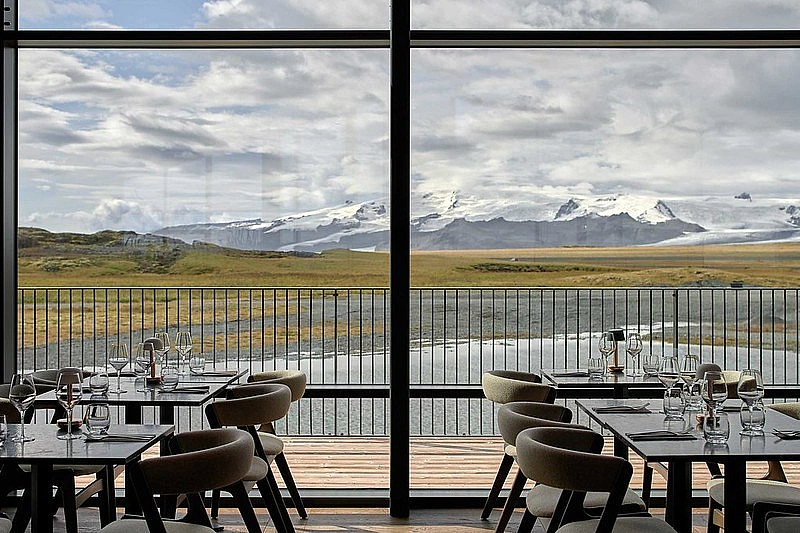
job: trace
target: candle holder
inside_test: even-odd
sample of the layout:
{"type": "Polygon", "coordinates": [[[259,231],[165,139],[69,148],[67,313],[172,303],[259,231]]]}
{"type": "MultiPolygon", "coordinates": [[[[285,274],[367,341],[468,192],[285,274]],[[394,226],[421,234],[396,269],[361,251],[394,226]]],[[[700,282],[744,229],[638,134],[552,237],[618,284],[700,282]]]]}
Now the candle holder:
{"type": "Polygon", "coordinates": [[[621,364],[618,351],[619,342],[625,340],[624,330],[620,328],[613,328],[604,333],[610,337],[614,344],[612,355],[613,355],[613,360],[612,364],[609,364],[608,369],[610,372],[619,373],[624,372],[624,364],[621,364]]]}

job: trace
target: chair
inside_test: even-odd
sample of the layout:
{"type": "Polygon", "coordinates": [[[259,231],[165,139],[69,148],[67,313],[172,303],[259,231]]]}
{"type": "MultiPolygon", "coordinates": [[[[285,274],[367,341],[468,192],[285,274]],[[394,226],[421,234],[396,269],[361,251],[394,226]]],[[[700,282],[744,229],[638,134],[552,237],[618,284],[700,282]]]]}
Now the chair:
{"type": "MultiPolygon", "coordinates": [[[[53,504],[53,514],[58,510],[58,501],[61,500],[64,510],[65,530],[70,533],[78,531],[77,509],[93,495],[101,492],[105,493],[114,491],[112,469],[99,465],[55,465],[53,472],[53,485],[58,489],[53,504]],[[96,475],[96,480],[76,494],[75,476],[96,475]]],[[[4,498],[11,491],[24,490],[13,518],[13,531],[24,531],[31,519],[30,508],[31,495],[29,490],[30,482],[30,465],[9,465],[0,468],[0,487],[2,491],[0,498],[4,498]]],[[[20,412],[5,398],[0,398],[0,414],[6,415],[8,423],[20,423],[20,412]]],[[[109,523],[115,510],[108,505],[108,498],[100,498],[100,510],[101,526],[109,523]]],[[[8,385],[4,384],[0,386],[0,394],[8,395],[8,385]]],[[[29,409],[31,419],[34,409],[29,409]]],[[[34,377],[34,385],[39,387],[34,377]]]]}
{"type": "MultiPolygon", "coordinates": [[[[250,434],[254,444],[254,453],[251,457],[251,465],[243,481],[248,490],[255,484],[259,490],[277,531],[282,532],[293,532],[294,528],[287,511],[275,478],[269,466],[275,456],[283,450],[282,440],[273,435],[257,431],[255,425],[277,420],[285,416],[291,403],[291,391],[287,386],[280,384],[269,384],[253,383],[228,389],[226,399],[214,402],[206,406],[206,414],[210,427],[236,426],[246,430],[250,434]]],[[[249,531],[253,533],[262,530],[254,516],[250,517],[242,514],[249,531]]],[[[219,490],[212,492],[212,517],[218,509],[219,490]]],[[[220,488],[232,492],[231,487],[220,488]]]]}
{"type": "Polygon", "coordinates": [[[765,502],[756,502],[753,507],[752,520],[752,533],[795,533],[800,530],[800,505],[780,504],[765,502]]]}
{"type": "MultiPolygon", "coordinates": [[[[306,375],[302,371],[289,369],[259,372],[252,374],[248,377],[248,382],[279,383],[287,386],[291,389],[293,403],[299,401],[304,395],[307,383],[306,375]]],[[[295,482],[284,452],[280,452],[274,460],[300,518],[306,520],[308,516],[295,482]]],[[[275,435],[274,424],[270,423],[262,424],[259,430],[275,435]]]]}
{"type": "MultiPolygon", "coordinates": [[[[633,471],[631,464],[627,460],[614,456],[600,455],[604,437],[589,429],[542,427],[526,429],[519,434],[516,441],[518,465],[528,478],[540,484],[562,490],[550,526],[558,526],[557,533],[599,533],[648,531],[654,533],[673,533],[674,529],[661,519],[652,517],[644,513],[638,516],[619,516],[633,471]],[[599,518],[592,517],[585,512],[585,501],[588,492],[599,492],[609,494],[599,518]]],[[[532,524],[532,514],[529,506],[520,525],[520,531],[529,531],[532,524]]]]}
{"type": "MultiPolygon", "coordinates": [[[[535,427],[554,427],[580,429],[588,429],[584,426],[570,423],[573,413],[565,406],[532,402],[513,402],[500,406],[498,413],[498,426],[505,442],[510,445],[506,447],[507,453],[517,457],[515,444],[518,434],[523,430],[535,427]]],[[[548,486],[539,484],[531,489],[527,507],[534,520],[529,525],[534,526],[536,518],[552,518],[561,492],[548,486]]],[[[523,472],[519,470],[513,484],[495,531],[499,532],[504,530],[513,512],[514,505],[522,490],[527,479],[523,472]]],[[[631,490],[627,490],[623,502],[621,512],[628,514],[647,511],[647,507],[640,497],[631,490]]],[[[588,493],[584,504],[588,513],[595,515],[606,505],[607,493],[588,493]]]]}
{"type": "MultiPolygon", "coordinates": [[[[754,505],[758,502],[762,502],[771,504],[794,505],[800,506],[800,488],[789,484],[780,462],[776,461],[768,461],[768,470],[764,476],[760,478],[746,480],[746,508],[755,521],[754,505]]],[[[708,533],[717,533],[722,526],[724,517],[723,510],[725,505],[724,496],[724,477],[719,473],[710,480],[707,485],[709,500],[708,533]]],[[[790,402],[781,404],[772,404],[767,407],[800,420],[800,402],[790,402]]]]}
{"type": "MultiPolygon", "coordinates": [[[[542,379],[538,374],[506,370],[493,370],[482,374],[482,387],[485,397],[492,402],[502,405],[510,402],[525,401],[548,403],[555,402],[556,388],[541,383],[542,379]]],[[[481,520],[486,520],[497,503],[500,492],[507,478],[515,458],[504,449],[504,454],[484,506],[481,516],[481,520]]]]}
{"type": "Polygon", "coordinates": [[[100,530],[105,533],[214,533],[203,505],[201,494],[208,490],[229,486],[241,480],[249,470],[254,450],[253,440],[247,432],[233,428],[223,428],[180,433],[174,436],[170,443],[171,455],[140,460],[128,466],[134,483],[134,488],[143,512],[143,519],[124,518],[110,523],[100,530]],[[179,521],[169,521],[162,519],[154,498],[155,494],[166,495],[187,494],[188,510],[187,515],[179,521]]]}

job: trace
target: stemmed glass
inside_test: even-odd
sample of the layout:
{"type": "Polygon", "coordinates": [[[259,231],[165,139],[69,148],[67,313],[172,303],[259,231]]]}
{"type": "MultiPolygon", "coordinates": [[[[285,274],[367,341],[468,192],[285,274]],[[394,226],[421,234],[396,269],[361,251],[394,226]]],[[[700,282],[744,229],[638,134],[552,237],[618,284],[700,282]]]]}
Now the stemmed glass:
{"type": "Polygon", "coordinates": [[[740,414],[743,422],[743,429],[739,434],[752,436],[763,434],[764,409],[763,404],[759,406],[764,396],[764,385],[762,375],[758,370],[751,369],[741,371],[739,380],[737,386],[737,393],[743,404],[740,414]]]}
{"type": "Polygon", "coordinates": [[[727,385],[722,371],[707,371],[704,376],[701,392],[703,400],[705,401],[712,416],[715,416],[717,408],[727,399],[728,395],[727,385]]]}
{"type": "Polygon", "coordinates": [[[180,357],[180,373],[185,375],[186,371],[185,371],[187,355],[192,351],[192,340],[191,333],[187,331],[177,332],[176,338],[175,347],[180,357]]]}
{"type": "Polygon", "coordinates": [[[56,389],[56,396],[58,401],[67,412],[66,424],[67,428],[67,433],[56,437],[63,440],[70,440],[80,438],[80,434],[72,434],[72,418],[75,405],[81,400],[83,387],[82,383],[83,377],[81,370],[77,368],[63,368],[58,373],[56,389]]]}
{"type": "Polygon", "coordinates": [[[600,337],[598,344],[598,349],[603,355],[607,360],[609,356],[613,353],[615,345],[615,341],[611,332],[603,332],[600,337]]]}
{"type": "Polygon", "coordinates": [[[117,389],[111,392],[118,394],[125,393],[128,391],[121,389],[121,371],[129,362],[129,356],[127,344],[113,344],[108,359],[108,363],[117,371],[117,389]]]}
{"type": "Polygon", "coordinates": [[[699,383],[696,383],[697,379],[696,375],[699,364],[699,360],[698,356],[691,354],[686,354],[681,364],[681,375],[686,385],[686,389],[688,394],[687,409],[694,411],[699,411],[701,406],[701,400],[699,392],[699,383]]]}
{"type": "Polygon", "coordinates": [[[162,363],[165,356],[170,350],[171,344],[168,332],[158,332],[155,334],[155,338],[159,339],[162,343],[163,348],[160,350],[155,350],[155,354],[157,358],[157,362],[162,363]]]}
{"type": "Polygon", "coordinates": [[[141,377],[142,381],[142,388],[137,390],[137,392],[146,392],[146,380],[150,373],[151,363],[149,348],[153,345],[146,343],[137,343],[134,356],[135,369],[136,375],[141,377]]]}
{"type": "Polygon", "coordinates": [[[632,359],[634,364],[632,372],[628,375],[632,377],[640,377],[644,375],[642,371],[640,370],[638,360],[639,356],[643,349],[643,342],[639,333],[635,332],[632,332],[627,335],[625,348],[627,353],[632,359]]]}
{"type": "Polygon", "coordinates": [[[664,356],[661,361],[658,372],[658,378],[667,389],[674,387],[681,378],[677,357],[673,356],[664,356]]]}
{"type": "Polygon", "coordinates": [[[25,414],[28,408],[33,405],[36,395],[36,391],[33,376],[29,374],[17,373],[12,378],[9,393],[9,400],[15,408],[19,411],[21,420],[21,429],[20,433],[15,435],[11,440],[15,442],[26,442],[33,441],[35,437],[25,436],[25,414]]]}

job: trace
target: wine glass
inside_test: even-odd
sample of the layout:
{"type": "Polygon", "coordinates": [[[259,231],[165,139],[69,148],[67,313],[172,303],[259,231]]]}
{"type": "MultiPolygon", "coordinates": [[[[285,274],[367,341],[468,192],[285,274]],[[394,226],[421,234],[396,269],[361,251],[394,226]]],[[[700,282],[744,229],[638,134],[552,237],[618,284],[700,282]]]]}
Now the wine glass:
{"type": "Polygon", "coordinates": [[[26,442],[33,441],[35,437],[25,436],[25,414],[28,408],[33,405],[36,395],[36,391],[32,374],[16,373],[12,378],[9,393],[9,400],[15,408],[19,411],[21,420],[21,429],[20,433],[15,435],[12,441],[17,442],[26,442]]]}
{"type": "Polygon", "coordinates": [[[632,371],[629,375],[632,377],[640,377],[644,375],[642,371],[639,368],[638,358],[643,349],[643,342],[639,333],[635,332],[632,332],[627,335],[625,348],[628,355],[630,356],[634,363],[632,371]]]}
{"type": "Polygon", "coordinates": [[[704,376],[701,392],[703,398],[712,414],[716,411],[717,407],[723,403],[728,396],[728,390],[724,375],[721,371],[707,371],[704,376]]]}
{"type": "Polygon", "coordinates": [[[67,412],[66,423],[66,434],[58,435],[57,438],[63,440],[71,440],[80,438],[80,434],[72,434],[72,419],[74,407],[82,399],[83,383],[82,385],[83,377],[81,369],[69,367],[61,369],[58,373],[56,388],[56,396],[58,401],[67,412]]]}
{"type": "Polygon", "coordinates": [[[677,357],[673,356],[664,356],[661,361],[658,372],[658,378],[666,388],[674,387],[681,378],[677,357]]]}
{"type": "Polygon", "coordinates": [[[687,395],[688,399],[687,404],[687,410],[695,411],[699,411],[701,406],[702,401],[700,397],[699,384],[696,376],[699,363],[699,357],[692,354],[686,354],[681,364],[681,375],[686,385],[687,395]]]}
{"type": "Polygon", "coordinates": [[[121,343],[123,344],[112,344],[110,353],[108,359],[108,363],[117,371],[117,390],[111,392],[118,394],[125,393],[128,391],[121,389],[121,371],[129,362],[129,356],[127,344],[121,343]]]}
{"type": "Polygon", "coordinates": [[[150,373],[151,365],[152,364],[150,351],[152,348],[152,344],[148,343],[137,343],[134,354],[135,372],[137,375],[137,379],[141,377],[142,383],[142,388],[137,390],[137,392],[146,392],[146,379],[150,373]]]}
{"type": "Polygon", "coordinates": [[[192,340],[191,333],[187,331],[177,332],[176,338],[175,347],[180,357],[180,373],[185,374],[186,359],[188,354],[192,351],[192,340]]]}
{"type": "Polygon", "coordinates": [[[159,339],[162,344],[162,349],[158,350],[155,350],[155,354],[158,359],[157,360],[158,363],[162,363],[163,359],[170,350],[171,346],[169,335],[167,332],[163,331],[155,333],[155,338],[159,339]]]}
{"type": "Polygon", "coordinates": [[[613,353],[615,345],[615,341],[611,332],[603,332],[600,337],[598,344],[598,349],[603,355],[606,359],[613,353]]]}
{"type": "Polygon", "coordinates": [[[764,420],[764,410],[762,399],[764,396],[764,387],[763,378],[759,370],[752,369],[741,370],[739,381],[737,385],[737,393],[743,404],[740,413],[743,429],[739,434],[755,436],[763,434],[764,420]]]}

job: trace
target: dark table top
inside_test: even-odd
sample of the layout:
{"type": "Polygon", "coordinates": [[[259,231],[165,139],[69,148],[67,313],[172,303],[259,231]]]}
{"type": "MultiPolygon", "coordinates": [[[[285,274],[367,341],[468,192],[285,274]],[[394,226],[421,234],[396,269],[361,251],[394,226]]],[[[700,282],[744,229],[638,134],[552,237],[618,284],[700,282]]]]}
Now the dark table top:
{"type": "MultiPolygon", "coordinates": [[[[182,392],[178,390],[171,392],[163,392],[158,389],[153,389],[141,392],[136,390],[142,383],[141,378],[137,381],[132,377],[122,377],[120,383],[126,393],[119,394],[112,392],[116,387],[116,376],[110,379],[110,390],[108,394],[101,396],[84,393],[81,403],[107,403],[111,405],[130,405],[153,406],[165,405],[180,406],[200,406],[218,395],[229,385],[229,381],[211,381],[201,382],[190,380],[186,381],[182,375],[177,389],[183,387],[208,387],[208,391],[198,392],[182,392]]],[[[44,406],[57,404],[54,390],[38,395],[36,399],[37,404],[44,406]]]]}
{"type": "Polygon", "coordinates": [[[641,404],[643,400],[627,400],[609,399],[605,400],[577,400],[576,405],[590,417],[646,461],[667,462],[673,460],[722,462],[744,460],[763,460],[800,459],[800,440],[783,440],[772,434],[772,429],[800,430],[800,421],[796,419],[773,410],[767,410],[766,423],[763,436],[744,436],[739,434],[741,427],[738,412],[727,412],[730,424],[730,436],[726,445],[710,445],[704,440],[702,429],[695,418],[696,412],[686,413],[682,422],[665,421],[660,401],[652,401],[649,406],[651,413],[597,413],[594,408],[600,406],[627,404],[641,404]],[[667,429],[679,431],[685,428],[691,430],[691,434],[698,437],[694,440],[675,440],[633,441],[625,433],[667,429]]]}
{"type": "Polygon", "coordinates": [[[633,377],[629,376],[622,372],[608,372],[600,379],[589,379],[588,372],[577,369],[542,369],[541,372],[544,378],[559,386],[572,387],[589,387],[606,388],[616,386],[632,388],[663,388],[663,385],[656,376],[633,377]]]}
{"type": "Polygon", "coordinates": [[[156,443],[174,432],[174,425],[134,425],[112,424],[108,432],[112,434],[133,434],[137,435],[152,434],[153,438],[146,441],[98,441],[88,442],[83,438],[68,441],[59,439],[55,436],[60,431],[55,424],[26,424],[25,429],[26,436],[34,436],[35,440],[23,443],[11,442],[11,437],[19,432],[20,428],[19,424],[8,424],[8,437],[4,445],[0,447],[0,463],[7,462],[25,464],[50,463],[67,464],[119,464],[128,462],[156,443]]]}

